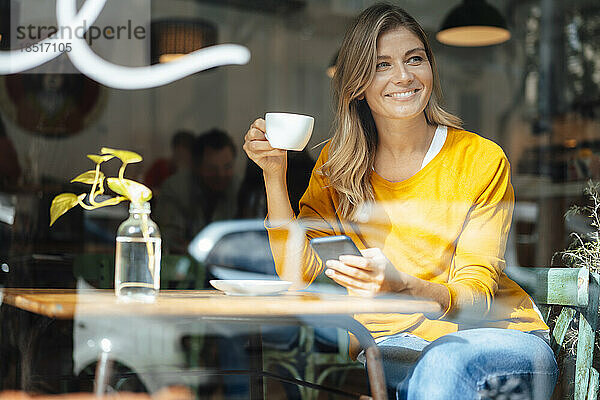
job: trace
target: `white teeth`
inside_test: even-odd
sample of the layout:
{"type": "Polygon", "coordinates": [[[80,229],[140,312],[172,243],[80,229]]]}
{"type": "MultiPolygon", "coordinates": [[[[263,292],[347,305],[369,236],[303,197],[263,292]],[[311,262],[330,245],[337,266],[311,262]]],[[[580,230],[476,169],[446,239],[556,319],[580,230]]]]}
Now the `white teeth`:
{"type": "Polygon", "coordinates": [[[415,93],[416,93],[417,90],[416,89],[411,91],[399,93],[391,93],[386,96],[388,96],[394,98],[405,98],[409,97],[415,93]]]}

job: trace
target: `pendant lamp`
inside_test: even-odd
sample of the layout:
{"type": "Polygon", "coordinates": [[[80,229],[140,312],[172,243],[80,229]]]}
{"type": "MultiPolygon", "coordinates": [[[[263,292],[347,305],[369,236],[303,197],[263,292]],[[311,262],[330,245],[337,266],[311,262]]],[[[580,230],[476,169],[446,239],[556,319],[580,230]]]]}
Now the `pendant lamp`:
{"type": "Polygon", "coordinates": [[[199,49],[210,46],[215,45],[217,41],[217,27],[209,21],[198,19],[180,19],[169,19],[154,21],[151,24],[151,64],[168,62],[174,60],[199,49]]]}
{"type": "Polygon", "coordinates": [[[510,39],[511,35],[507,27],[506,21],[499,11],[484,0],[464,0],[461,4],[452,10],[446,17],[439,32],[435,35],[438,41],[448,45],[468,47],[483,46],[498,44],[502,43],[510,39]]]}

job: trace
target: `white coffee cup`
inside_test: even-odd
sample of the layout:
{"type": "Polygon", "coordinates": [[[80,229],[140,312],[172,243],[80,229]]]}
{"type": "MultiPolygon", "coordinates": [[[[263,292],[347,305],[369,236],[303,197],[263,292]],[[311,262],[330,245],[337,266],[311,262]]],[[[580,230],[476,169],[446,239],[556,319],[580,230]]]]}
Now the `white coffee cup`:
{"type": "Polygon", "coordinates": [[[265,114],[266,130],[266,137],[272,147],[280,149],[300,151],[304,149],[310,139],[314,124],[314,118],[310,116],[298,114],[271,112],[265,114]]]}

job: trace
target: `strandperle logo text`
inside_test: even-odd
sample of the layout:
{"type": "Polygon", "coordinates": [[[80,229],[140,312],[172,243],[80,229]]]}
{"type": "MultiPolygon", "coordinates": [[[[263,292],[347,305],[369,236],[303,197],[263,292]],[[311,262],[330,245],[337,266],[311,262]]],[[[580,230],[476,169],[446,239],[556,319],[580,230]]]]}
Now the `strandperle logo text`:
{"type": "Polygon", "coordinates": [[[146,27],[139,25],[133,25],[132,21],[128,20],[126,24],[122,25],[112,26],[108,25],[103,27],[92,25],[88,27],[85,19],[82,25],[77,27],[67,26],[38,26],[31,24],[26,26],[20,25],[16,27],[16,39],[26,43],[34,43],[52,36],[57,35],[64,40],[75,39],[85,39],[90,46],[98,39],[115,40],[144,40],[147,36],[146,27]]]}

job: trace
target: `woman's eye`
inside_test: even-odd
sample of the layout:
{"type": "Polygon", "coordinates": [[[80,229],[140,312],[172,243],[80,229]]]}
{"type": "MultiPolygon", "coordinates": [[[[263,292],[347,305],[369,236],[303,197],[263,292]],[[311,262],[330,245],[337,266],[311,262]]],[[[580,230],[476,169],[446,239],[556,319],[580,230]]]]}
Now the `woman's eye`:
{"type": "Polygon", "coordinates": [[[417,65],[423,62],[424,60],[424,58],[420,56],[413,56],[408,59],[408,64],[417,65]]]}
{"type": "Polygon", "coordinates": [[[390,66],[390,63],[386,62],[380,62],[376,64],[376,68],[379,69],[384,68],[390,66]]]}

